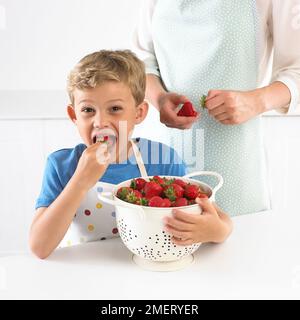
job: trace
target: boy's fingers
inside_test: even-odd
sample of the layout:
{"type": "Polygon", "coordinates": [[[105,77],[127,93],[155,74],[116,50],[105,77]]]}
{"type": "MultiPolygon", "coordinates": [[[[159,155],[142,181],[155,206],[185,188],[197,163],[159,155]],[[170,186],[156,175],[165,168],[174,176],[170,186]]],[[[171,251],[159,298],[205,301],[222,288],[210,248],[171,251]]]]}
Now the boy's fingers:
{"type": "Polygon", "coordinates": [[[196,198],[196,203],[200,205],[203,211],[203,214],[208,213],[213,214],[217,214],[217,211],[213,204],[213,203],[206,199],[200,198],[196,198]]]}
{"type": "Polygon", "coordinates": [[[180,246],[184,246],[191,245],[195,243],[192,239],[182,239],[174,237],[171,238],[171,239],[173,243],[180,246]]]}
{"type": "Polygon", "coordinates": [[[183,231],[191,231],[193,229],[193,225],[189,223],[186,223],[180,220],[172,218],[173,217],[165,217],[164,221],[166,224],[167,225],[172,227],[178,230],[183,231]]]}
{"type": "Polygon", "coordinates": [[[173,215],[173,217],[186,223],[194,224],[197,223],[200,216],[201,215],[195,215],[181,211],[176,209],[172,211],[173,215]]]}

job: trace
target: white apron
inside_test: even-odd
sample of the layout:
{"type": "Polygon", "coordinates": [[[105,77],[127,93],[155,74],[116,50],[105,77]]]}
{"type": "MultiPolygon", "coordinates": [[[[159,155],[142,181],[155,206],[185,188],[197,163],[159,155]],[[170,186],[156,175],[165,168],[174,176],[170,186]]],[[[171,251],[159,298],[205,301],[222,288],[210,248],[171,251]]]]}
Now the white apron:
{"type": "MultiPolygon", "coordinates": [[[[158,0],[153,14],[152,27],[153,42],[162,80],[168,91],[186,95],[195,105],[199,107],[199,99],[211,89],[238,90],[251,90],[256,88],[258,74],[256,29],[258,24],[255,0],[158,0]]],[[[192,171],[208,170],[220,173],[224,179],[223,187],[216,196],[216,202],[231,216],[262,211],[270,209],[270,199],[267,184],[265,154],[260,117],[251,120],[244,124],[238,125],[223,125],[212,118],[205,109],[202,113],[201,119],[189,130],[168,129],[169,142],[178,152],[192,171]],[[196,147],[199,162],[192,164],[193,155],[196,155],[196,147]]],[[[209,178],[200,178],[211,186],[215,183],[209,178]]]]}
{"type": "MultiPolygon", "coordinates": [[[[104,240],[108,238],[118,237],[119,235],[116,222],[114,206],[99,201],[97,193],[102,192],[111,192],[116,185],[99,181],[94,187],[90,189],[81,203],[68,230],[60,244],[59,247],[69,246],[91,241],[104,240]]],[[[141,176],[146,177],[147,173],[139,150],[134,141],[131,140],[132,147],[135,158],[141,174],[141,176]]]]}

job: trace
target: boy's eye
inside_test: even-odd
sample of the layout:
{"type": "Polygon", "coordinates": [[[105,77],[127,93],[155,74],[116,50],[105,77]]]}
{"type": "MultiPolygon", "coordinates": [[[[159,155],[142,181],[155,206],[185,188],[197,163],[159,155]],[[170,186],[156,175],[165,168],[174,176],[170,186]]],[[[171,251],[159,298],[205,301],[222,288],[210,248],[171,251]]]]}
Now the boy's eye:
{"type": "Polygon", "coordinates": [[[82,110],[82,112],[87,113],[94,112],[95,110],[91,107],[83,107],[82,110]]]}
{"type": "Polygon", "coordinates": [[[118,106],[112,106],[110,109],[111,112],[117,112],[122,110],[122,107],[118,106]]]}

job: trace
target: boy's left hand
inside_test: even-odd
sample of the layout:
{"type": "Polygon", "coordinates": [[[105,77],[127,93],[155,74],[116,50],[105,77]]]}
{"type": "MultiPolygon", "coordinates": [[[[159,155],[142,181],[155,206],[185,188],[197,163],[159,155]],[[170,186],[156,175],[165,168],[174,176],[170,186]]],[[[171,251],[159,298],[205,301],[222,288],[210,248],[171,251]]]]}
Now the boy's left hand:
{"type": "Polygon", "coordinates": [[[196,201],[201,206],[203,211],[202,214],[191,214],[177,209],[173,211],[173,217],[168,217],[164,218],[165,226],[165,230],[172,235],[172,242],[177,245],[185,246],[201,242],[220,242],[220,239],[223,235],[226,227],[224,223],[220,218],[217,212],[218,208],[215,204],[203,199],[197,198],[196,201]]]}

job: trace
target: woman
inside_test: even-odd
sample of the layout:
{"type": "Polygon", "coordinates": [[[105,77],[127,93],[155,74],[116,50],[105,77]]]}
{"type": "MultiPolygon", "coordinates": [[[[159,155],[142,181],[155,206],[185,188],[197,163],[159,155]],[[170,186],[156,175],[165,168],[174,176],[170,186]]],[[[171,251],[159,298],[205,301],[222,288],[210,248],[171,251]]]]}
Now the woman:
{"type": "MultiPolygon", "coordinates": [[[[167,127],[174,128],[170,134],[178,151],[184,147],[183,159],[190,165],[192,157],[199,149],[203,151],[203,161],[197,161],[192,170],[210,170],[218,172],[223,175],[225,183],[217,195],[216,202],[231,216],[268,210],[270,209],[269,191],[267,186],[265,157],[260,114],[274,109],[282,113],[295,113],[299,103],[300,79],[300,15],[299,2],[295,0],[286,1],[266,0],[225,0],[144,0],[138,27],[134,40],[135,53],[146,63],[147,77],[147,99],[160,111],[160,119],[167,127]],[[207,95],[205,107],[200,117],[177,117],[178,105],[189,100],[198,107],[201,95],[207,95]],[[274,51],[272,79],[269,85],[262,87],[274,51]],[[184,148],[191,143],[183,139],[187,132],[191,133],[193,154],[184,148]]],[[[208,184],[214,183],[207,179],[208,184]]]]}

